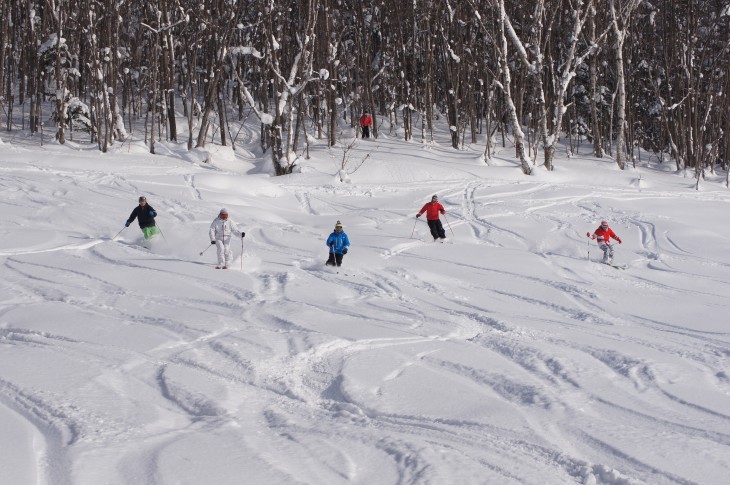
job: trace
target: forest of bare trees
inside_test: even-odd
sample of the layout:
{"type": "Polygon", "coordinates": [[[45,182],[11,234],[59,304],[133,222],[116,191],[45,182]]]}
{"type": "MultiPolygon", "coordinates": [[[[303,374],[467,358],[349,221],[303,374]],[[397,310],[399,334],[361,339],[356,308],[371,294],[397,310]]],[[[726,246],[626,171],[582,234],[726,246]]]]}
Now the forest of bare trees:
{"type": "Polygon", "coordinates": [[[482,144],[487,162],[496,143],[515,147],[515,157],[526,174],[539,165],[552,170],[559,141],[588,140],[596,157],[610,156],[622,168],[637,162],[643,149],[700,177],[730,163],[730,11],[727,0],[426,0],[246,0],[156,0],[0,0],[0,113],[4,130],[51,131],[60,143],[81,132],[103,151],[125,139],[133,127],[154,154],[156,140],[186,141],[189,150],[212,140],[235,148],[238,127],[251,115],[260,119],[262,148],[271,156],[278,174],[288,173],[312,136],[338,144],[338,126],[355,125],[364,108],[374,115],[374,133],[397,126],[405,140],[431,141],[437,119],[449,126],[453,148],[482,144]]]}

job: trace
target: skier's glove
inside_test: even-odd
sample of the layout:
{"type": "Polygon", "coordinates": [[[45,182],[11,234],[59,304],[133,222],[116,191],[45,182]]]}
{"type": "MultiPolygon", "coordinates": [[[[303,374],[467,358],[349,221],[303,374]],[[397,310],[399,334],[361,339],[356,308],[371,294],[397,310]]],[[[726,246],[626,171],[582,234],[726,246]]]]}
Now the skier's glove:
{"type": "Polygon", "coordinates": [[[618,243],[621,244],[622,243],[621,239],[617,238],[618,243]]]}
{"type": "Polygon", "coordinates": [[[128,222],[126,222],[125,225],[125,227],[129,227],[130,223],[128,222]]]}
{"type": "Polygon", "coordinates": [[[590,237],[590,232],[587,232],[586,235],[588,237],[590,237]]]}
{"type": "Polygon", "coordinates": [[[417,214],[416,217],[416,218],[420,218],[421,214],[417,214]]]}
{"type": "Polygon", "coordinates": [[[241,234],[241,238],[244,238],[245,236],[245,232],[242,231],[241,234]]]}
{"type": "Polygon", "coordinates": [[[215,245],[217,243],[215,241],[211,241],[211,245],[215,245]]]}
{"type": "Polygon", "coordinates": [[[347,248],[344,248],[342,252],[343,256],[345,254],[347,254],[348,250],[347,248]]]}
{"type": "Polygon", "coordinates": [[[156,217],[156,212],[154,211],[149,211],[149,216],[152,217],[156,217]]]}

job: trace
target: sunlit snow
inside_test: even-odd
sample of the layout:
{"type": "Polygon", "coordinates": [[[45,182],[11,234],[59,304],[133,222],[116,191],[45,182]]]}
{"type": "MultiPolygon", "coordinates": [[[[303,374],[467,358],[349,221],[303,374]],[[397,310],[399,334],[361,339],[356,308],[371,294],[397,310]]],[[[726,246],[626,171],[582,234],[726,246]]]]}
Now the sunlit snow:
{"type": "Polygon", "coordinates": [[[482,162],[483,145],[454,151],[447,126],[437,133],[437,144],[406,143],[389,137],[384,124],[377,139],[358,140],[349,155],[366,163],[340,183],[342,150],[310,137],[312,159],[301,161],[300,173],[272,178],[262,167],[271,154],[256,155],[258,123],[245,129],[251,146],[226,156],[199,157],[181,145],[158,143],[160,155],[149,155],[138,135],[104,155],[90,144],[39,144],[19,132],[1,132],[0,251],[0,482],[4,484],[528,484],[725,483],[730,473],[730,196],[719,175],[694,190],[694,179],[653,161],[623,172],[609,159],[592,159],[587,143],[569,160],[561,145],[552,174],[537,166],[532,177],[522,176],[512,148],[500,149],[488,165],[482,162]],[[215,270],[207,229],[220,208],[225,206],[247,236],[232,243],[236,258],[231,270],[215,270]],[[146,250],[136,223],[123,225],[141,194],[156,210],[162,235],[146,250]],[[624,242],[616,247],[616,259],[626,270],[598,264],[598,248],[585,237],[605,218],[624,242]],[[339,219],[353,244],[339,272],[325,266],[327,237],[339,219]],[[436,192],[445,208],[446,243],[433,242],[425,221],[414,216],[436,192]]]}

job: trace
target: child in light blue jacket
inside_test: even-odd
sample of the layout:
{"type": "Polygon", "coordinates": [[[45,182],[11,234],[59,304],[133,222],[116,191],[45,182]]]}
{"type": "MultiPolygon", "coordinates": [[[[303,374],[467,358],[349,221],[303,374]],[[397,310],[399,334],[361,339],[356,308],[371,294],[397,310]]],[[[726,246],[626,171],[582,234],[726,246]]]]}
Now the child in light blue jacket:
{"type": "Polygon", "coordinates": [[[337,222],[334,231],[328,238],[326,242],[327,246],[330,248],[329,257],[325,265],[336,266],[341,266],[343,257],[348,252],[348,248],[351,244],[347,235],[343,230],[343,227],[339,220],[337,222]]]}

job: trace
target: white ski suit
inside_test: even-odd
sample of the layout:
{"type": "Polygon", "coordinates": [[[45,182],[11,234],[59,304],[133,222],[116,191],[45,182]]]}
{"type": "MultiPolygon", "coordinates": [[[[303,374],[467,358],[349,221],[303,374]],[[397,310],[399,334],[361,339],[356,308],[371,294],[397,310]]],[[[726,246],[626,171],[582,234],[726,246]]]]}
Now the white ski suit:
{"type": "Polygon", "coordinates": [[[231,236],[235,234],[238,238],[242,236],[242,232],[237,228],[237,224],[231,219],[222,219],[218,216],[211,224],[209,232],[210,240],[216,242],[218,260],[218,264],[227,266],[231,264],[233,259],[230,246],[231,236]]]}

